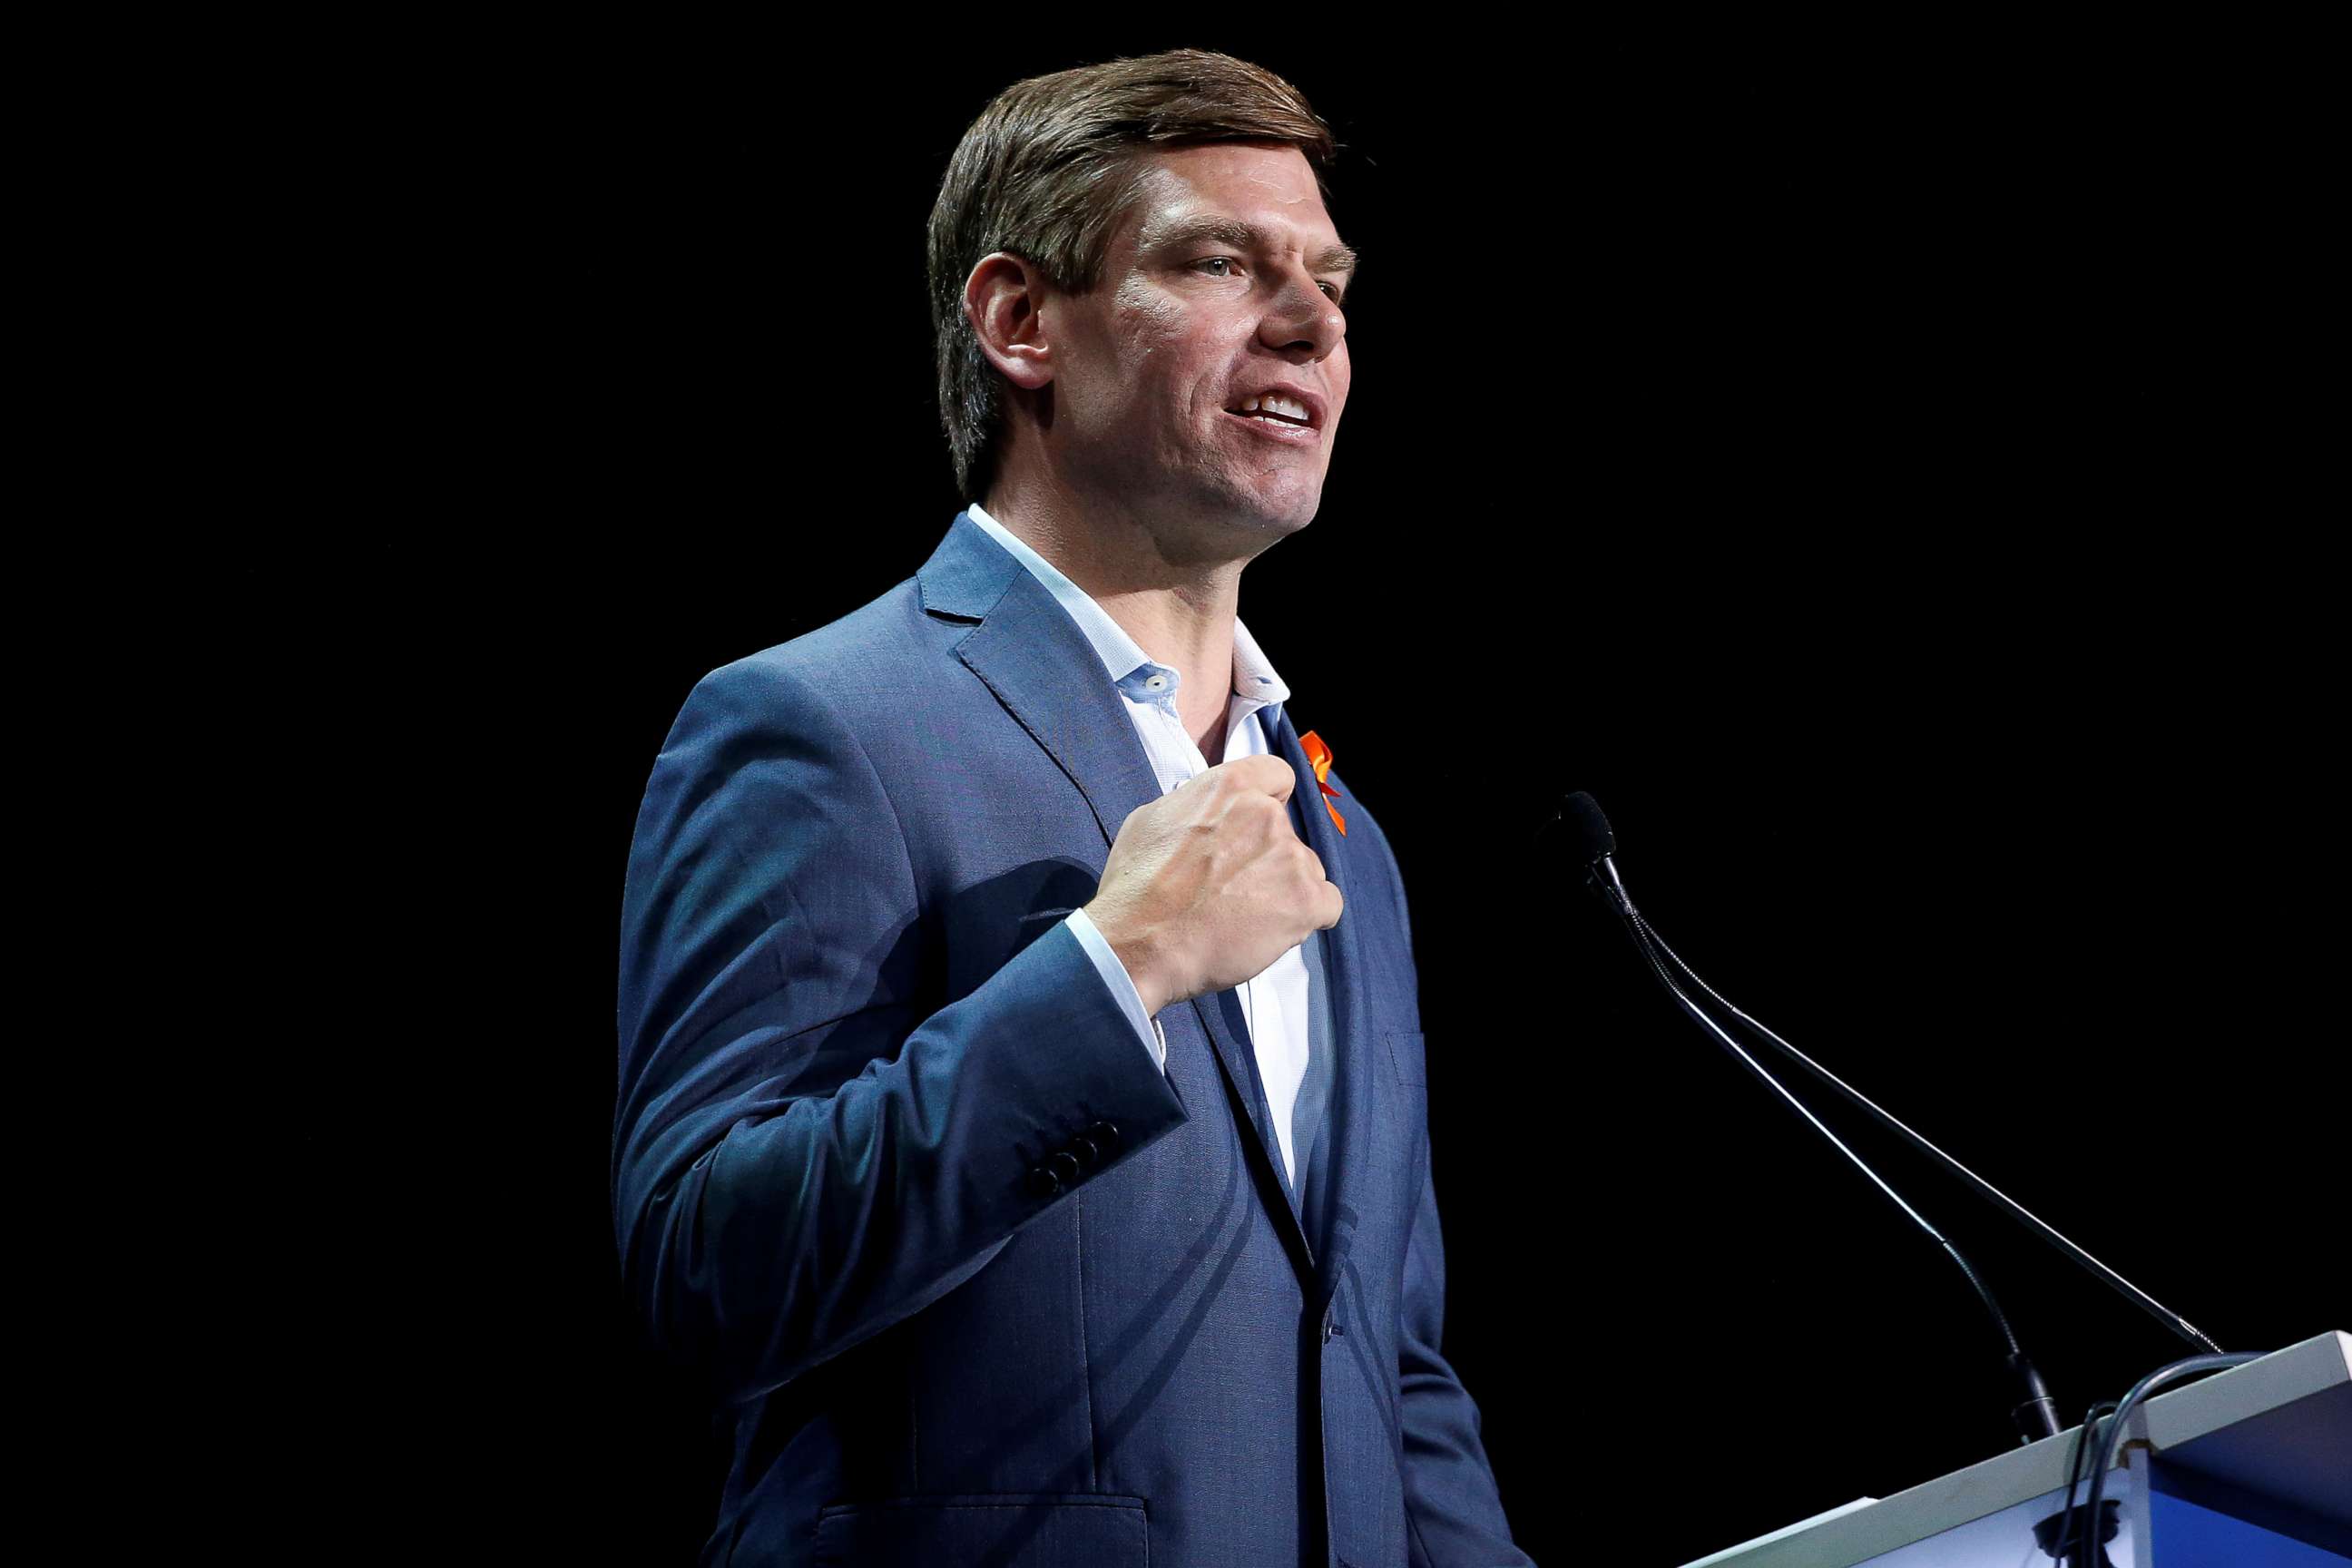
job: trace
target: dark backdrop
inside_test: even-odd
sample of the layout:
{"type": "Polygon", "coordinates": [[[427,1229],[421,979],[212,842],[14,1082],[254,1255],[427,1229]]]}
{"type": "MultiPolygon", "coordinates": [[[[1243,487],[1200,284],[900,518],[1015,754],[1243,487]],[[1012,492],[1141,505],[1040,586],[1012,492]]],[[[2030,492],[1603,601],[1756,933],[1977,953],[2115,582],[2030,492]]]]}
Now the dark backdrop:
{"type": "MultiPolygon", "coordinates": [[[[1402,859],[1415,923],[1450,1287],[1445,1348],[1473,1394],[1514,1528],[1538,1562],[1572,1562],[1586,1531],[1641,1533],[1610,1560],[1673,1564],[1864,1494],[1886,1496],[2011,1444],[1991,1331],[1949,1264],[1653,989],[1617,931],[1537,837],[1559,791],[1590,788],[1615,820],[1624,875],[1653,921],[1715,984],[2232,1349],[2275,1347],[2352,1321],[2323,1271],[2319,1152],[2341,1111],[2335,1023],[2335,591],[2314,554],[2342,505],[2313,494],[2335,368],[2310,363],[2304,103],[2284,45],[2032,35],[1296,39],[1190,24],[1076,40],[551,35],[349,39],[219,102],[209,243],[251,320],[218,325],[251,384],[208,457],[251,521],[194,579],[239,776],[225,845],[263,844],[270,879],[224,878],[268,953],[249,1102],[268,1151],[243,1315],[263,1373],[241,1401],[275,1443],[275,1505],[332,1526],[346,1552],[401,1537],[642,1563],[690,1562],[713,1510],[720,1458],[690,1393],[669,1384],[621,1304],[609,1197],[616,930],[628,837],[652,756],[697,677],[865,603],[919,565],[960,505],[936,425],[921,227],[948,152],[992,91],[1021,75],[1192,41],[1251,56],[1300,83],[1347,143],[1333,215],[1366,260],[1349,323],[1357,380],[1318,521],[1251,566],[1242,608],[1402,859]]],[[[2073,1419],[2183,1347],[1907,1153],[1863,1129],[1856,1142],[1979,1262],[2073,1419]]]]}

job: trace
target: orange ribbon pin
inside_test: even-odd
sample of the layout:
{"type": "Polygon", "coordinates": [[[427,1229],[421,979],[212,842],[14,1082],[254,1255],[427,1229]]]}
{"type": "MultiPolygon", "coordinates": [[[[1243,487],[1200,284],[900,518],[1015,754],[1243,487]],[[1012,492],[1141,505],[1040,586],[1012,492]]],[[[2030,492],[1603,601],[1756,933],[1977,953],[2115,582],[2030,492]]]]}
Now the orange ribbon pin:
{"type": "Polygon", "coordinates": [[[1312,766],[1327,810],[1339,832],[1344,837],[1347,831],[1344,818],[1331,801],[1340,794],[1326,782],[1332,762],[1332,752],[1316,732],[1311,730],[1300,737],[1300,743],[1312,766]]]}

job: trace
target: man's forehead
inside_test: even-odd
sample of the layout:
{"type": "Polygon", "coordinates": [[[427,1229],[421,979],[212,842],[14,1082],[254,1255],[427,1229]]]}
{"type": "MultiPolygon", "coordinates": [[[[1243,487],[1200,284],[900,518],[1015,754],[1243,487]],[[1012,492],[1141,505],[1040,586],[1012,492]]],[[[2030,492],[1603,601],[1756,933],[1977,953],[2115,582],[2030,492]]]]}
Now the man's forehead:
{"type": "Polygon", "coordinates": [[[1338,238],[1311,165],[1297,147],[1238,143],[1215,143],[1153,151],[1141,156],[1146,167],[1138,184],[1138,196],[1125,227],[1139,250],[1181,238],[1220,218],[1280,237],[1286,229],[1299,243],[1328,245],[1338,238]]]}

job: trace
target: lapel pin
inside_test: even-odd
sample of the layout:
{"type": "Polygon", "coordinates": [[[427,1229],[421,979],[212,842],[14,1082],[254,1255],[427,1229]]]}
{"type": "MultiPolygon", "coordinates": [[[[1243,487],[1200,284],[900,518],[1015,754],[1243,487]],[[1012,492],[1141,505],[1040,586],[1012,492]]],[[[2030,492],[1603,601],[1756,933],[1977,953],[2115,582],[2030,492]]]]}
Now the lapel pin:
{"type": "Polygon", "coordinates": [[[1347,831],[1344,817],[1332,803],[1340,794],[1326,782],[1332,762],[1332,752],[1315,731],[1309,731],[1300,738],[1300,743],[1312,766],[1327,810],[1339,832],[1343,837],[1347,831]]]}

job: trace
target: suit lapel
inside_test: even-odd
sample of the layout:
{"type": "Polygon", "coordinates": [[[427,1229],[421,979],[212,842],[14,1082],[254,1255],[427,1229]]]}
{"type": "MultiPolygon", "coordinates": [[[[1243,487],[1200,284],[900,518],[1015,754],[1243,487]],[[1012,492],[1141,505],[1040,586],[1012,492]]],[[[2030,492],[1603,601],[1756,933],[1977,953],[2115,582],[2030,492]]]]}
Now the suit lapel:
{"type": "MultiPolygon", "coordinates": [[[[1051,593],[969,517],[961,513],[917,577],[923,607],[934,616],[979,623],[953,647],[957,658],[979,678],[1077,787],[1097,823],[1104,844],[1097,872],[1128,815],[1161,795],[1159,782],[1126,709],[1094,648],[1051,593]]],[[[1192,1005],[1213,1047],[1236,1116],[1255,1130],[1255,1174],[1294,1265],[1311,1281],[1315,1267],[1295,1202],[1284,1181],[1272,1118],[1235,989],[1192,998],[1192,1005]]]]}
{"type": "MultiPolygon", "coordinates": [[[[1351,1247],[1358,1216],[1348,1199],[1365,1189],[1365,1167],[1370,1156],[1371,1041],[1366,1034],[1363,963],[1356,927],[1344,910],[1339,924],[1321,935],[1332,1014],[1335,1075],[1323,1137],[1331,1140],[1328,1190],[1312,1206],[1320,1223],[1311,1240],[1320,1255],[1318,1310],[1328,1303],[1351,1247]]],[[[1346,840],[1337,830],[1289,715],[1276,708],[1270,741],[1299,777],[1291,799],[1299,806],[1307,840],[1350,910],[1356,907],[1361,891],[1353,879],[1356,867],[1346,840]]]]}
{"type": "Polygon", "coordinates": [[[1127,815],[1160,795],[1159,784],[1120,695],[1102,671],[1102,661],[1064,609],[1024,567],[961,513],[949,535],[918,576],[927,612],[979,622],[953,649],[1078,788],[1100,827],[1106,853],[1127,815]]]}
{"type": "Polygon", "coordinates": [[[1303,1278],[1313,1278],[1314,1258],[1294,1191],[1285,1178],[1271,1111],[1236,987],[1192,998],[1192,1005],[1224,1069],[1227,1084],[1236,1103],[1256,1131],[1261,1180],[1281,1201],[1267,1203],[1283,1225],[1283,1235],[1303,1278]]]}

